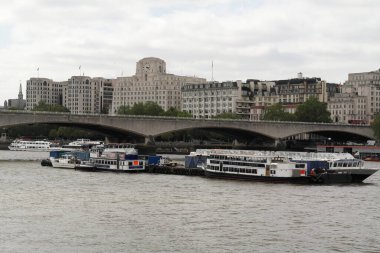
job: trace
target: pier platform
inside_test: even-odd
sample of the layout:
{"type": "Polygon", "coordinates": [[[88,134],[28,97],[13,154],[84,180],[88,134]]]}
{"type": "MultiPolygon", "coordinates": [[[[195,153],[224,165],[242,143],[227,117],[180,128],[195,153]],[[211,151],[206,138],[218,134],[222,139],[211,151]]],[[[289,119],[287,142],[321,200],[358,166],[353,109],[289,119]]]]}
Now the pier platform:
{"type": "Polygon", "coordinates": [[[147,173],[166,174],[186,175],[193,176],[204,176],[204,170],[196,168],[192,168],[190,169],[183,167],[185,166],[178,165],[172,166],[174,165],[147,165],[146,168],[145,172],[147,173]]]}

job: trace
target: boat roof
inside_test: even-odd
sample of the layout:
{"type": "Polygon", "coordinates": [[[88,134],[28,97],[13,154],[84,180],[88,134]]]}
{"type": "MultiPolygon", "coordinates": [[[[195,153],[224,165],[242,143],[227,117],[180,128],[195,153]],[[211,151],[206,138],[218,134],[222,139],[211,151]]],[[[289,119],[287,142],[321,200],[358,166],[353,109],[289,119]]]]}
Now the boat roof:
{"type": "Polygon", "coordinates": [[[192,154],[197,155],[202,155],[206,156],[213,155],[242,156],[267,157],[286,157],[295,160],[340,160],[355,159],[351,154],[347,153],[322,153],[302,152],[280,151],[268,151],[246,150],[241,150],[219,149],[198,149],[192,154]]]}

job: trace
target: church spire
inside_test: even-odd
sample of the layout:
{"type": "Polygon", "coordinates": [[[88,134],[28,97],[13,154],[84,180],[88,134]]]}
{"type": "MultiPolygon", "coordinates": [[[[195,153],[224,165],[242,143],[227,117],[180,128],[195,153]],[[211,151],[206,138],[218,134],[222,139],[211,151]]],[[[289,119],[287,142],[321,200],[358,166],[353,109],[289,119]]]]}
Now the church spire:
{"type": "Polygon", "coordinates": [[[20,80],[20,85],[19,90],[18,99],[21,100],[23,99],[22,86],[21,82],[20,80]]]}

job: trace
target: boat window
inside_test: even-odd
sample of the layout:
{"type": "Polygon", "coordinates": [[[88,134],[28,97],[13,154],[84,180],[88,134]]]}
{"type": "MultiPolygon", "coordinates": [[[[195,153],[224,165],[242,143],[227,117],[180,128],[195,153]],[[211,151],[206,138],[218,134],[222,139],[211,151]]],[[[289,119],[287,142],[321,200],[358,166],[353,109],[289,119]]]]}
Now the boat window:
{"type": "Polygon", "coordinates": [[[276,170],[270,170],[270,174],[276,174],[276,170]]]}
{"type": "Polygon", "coordinates": [[[347,163],[343,163],[343,167],[347,167],[347,163]]]}
{"type": "Polygon", "coordinates": [[[305,168],[305,164],[297,164],[296,163],[295,168],[305,168]]]}

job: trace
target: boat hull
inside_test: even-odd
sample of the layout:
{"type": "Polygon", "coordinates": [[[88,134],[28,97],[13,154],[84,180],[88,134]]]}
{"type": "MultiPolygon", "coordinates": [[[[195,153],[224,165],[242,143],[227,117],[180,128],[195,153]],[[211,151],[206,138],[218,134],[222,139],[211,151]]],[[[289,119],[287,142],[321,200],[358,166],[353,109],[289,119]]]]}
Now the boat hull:
{"type": "Polygon", "coordinates": [[[93,172],[108,172],[127,173],[136,173],[143,172],[146,170],[144,169],[117,169],[104,167],[94,166],[84,166],[80,165],[75,167],[76,170],[86,171],[93,172]]]}
{"type": "Polygon", "coordinates": [[[73,163],[63,162],[51,161],[52,167],[55,168],[59,168],[72,169],[77,168],[75,167],[79,165],[79,163],[73,163]]]}
{"type": "Polygon", "coordinates": [[[231,173],[224,173],[216,172],[205,170],[205,177],[216,178],[233,179],[242,180],[246,180],[263,182],[282,183],[307,184],[342,184],[357,183],[361,183],[367,178],[377,171],[364,171],[361,173],[354,173],[356,174],[348,173],[326,173],[314,176],[292,177],[279,177],[254,175],[250,175],[231,173]]]}
{"type": "Polygon", "coordinates": [[[117,167],[115,164],[115,166],[111,165],[95,164],[85,162],[76,166],[75,169],[85,171],[90,171],[94,172],[99,171],[118,172],[123,172],[121,173],[127,172],[132,173],[141,172],[145,171],[145,166],[132,167],[122,166],[117,167]]]}

